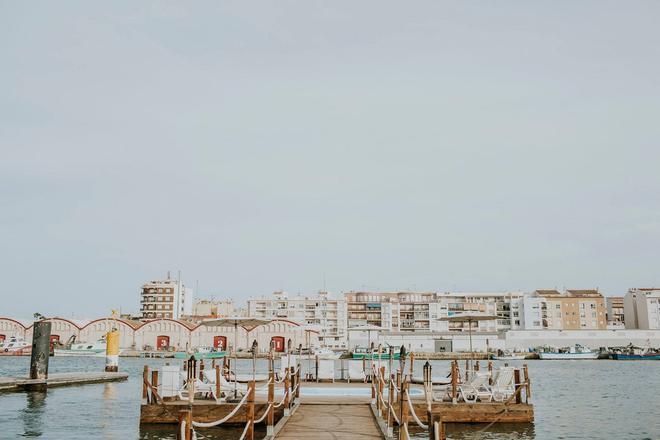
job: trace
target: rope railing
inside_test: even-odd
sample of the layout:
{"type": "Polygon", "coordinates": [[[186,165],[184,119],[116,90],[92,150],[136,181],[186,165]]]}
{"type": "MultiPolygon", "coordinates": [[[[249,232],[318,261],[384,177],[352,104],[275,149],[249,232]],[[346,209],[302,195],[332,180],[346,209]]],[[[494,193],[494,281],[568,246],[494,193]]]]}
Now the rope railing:
{"type": "Polygon", "coordinates": [[[242,433],[239,439],[240,440],[244,440],[247,434],[249,428],[252,422],[248,420],[242,433]]]}
{"type": "Polygon", "coordinates": [[[268,414],[268,413],[273,405],[271,402],[266,408],[264,412],[260,418],[254,421],[255,424],[260,423],[265,419],[268,414]]]}
{"type": "Polygon", "coordinates": [[[207,423],[203,422],[197,422],[193,421],[192,424],[194,427],[207,428],[217,426],[224,423],[235,415],[241,407],[247,400],[251,392],[247,392],[239,403],[228,415],[221,419],[216,421],[207,423]]]}
{"type": "Polygon", "coordinates": [[[429,426],[422,423],[420,419],[418,417],[416,413],[408,392],[408,390],[405,390],[406,396],[407,397],[406,401],[407,401],[410,413],[412,415],[413,419],[419,427],[425,430],[429,430],[429,426]]]}

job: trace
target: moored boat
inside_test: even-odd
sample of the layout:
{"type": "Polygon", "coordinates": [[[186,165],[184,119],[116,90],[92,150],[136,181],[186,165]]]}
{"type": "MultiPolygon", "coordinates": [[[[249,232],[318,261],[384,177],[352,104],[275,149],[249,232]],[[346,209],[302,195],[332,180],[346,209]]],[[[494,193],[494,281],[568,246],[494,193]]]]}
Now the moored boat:
{"type": "Polygon", "coordinates": [[[64,349],[54,348],[54,356],[104,356],[106,352],[106,340],[102,338],[92,343],[82,342],[71,344],[69,348],[62,348],[64,349]]]}
{"type": "MultiPolygon", "coordinates": [[[[352,359],[390,359],[390,355],[389,352],[383,352],[379,354],[378,352],[371,352],[367,349],[362,347],[356,347],[352,354],[352,359]]],[[[400,352],[396,351],[393,354],[392,359],[400,359],[400,352]]]]}
{"type": "Polygon", "coordinates": [[[11,336],[8,340],[4,341],[0,347],[0,356],[24,356],[31,355],[32,346],[23,339],[15,336],[11,336]]]}
{"type": "Polygon", "coordinates": [[[598,359],[599,353],[591,350],[578,344],[571,347],[560,349],[556,351],[543,351],[539,353],[539,358],[542,360],[585,360],[598,359]]]}
{"type": "Polygon", "coordinates": [[[616,348],[610,353],[610,357],[614,360],[660,360],[660,351],[652,349],[648,346],[641,348],[630,344],[629,346],[622,348],[616,348]]]}
{"type": "Polygon", "coordinates": [[[319,358],[320,359],[338,359],[341,357],[341,353],[338,353],[331,350],[327,348],[318,348],[313,350],[313,356],[315,356],[319,358]]]}
{"type": "Polygon", "coordinates": [[[524,353],[521,353],[511,352],[507,350],[501,351],[501,350],[496,354],[495,354],[490,357],[494,360],[504,361],[517,360],[524,360],[526,357],[524,353]]]}
{"type": "Polygon", "coordinates": [[[174,358],[179,359],[188,359],[194,355],[196,360],[207,359],[213,359],[222,358],[226,356],[226,352],[217,350],[213,347],[200,346],[196,348],[194,353],[184,352],[174,352],[174,358]]]}

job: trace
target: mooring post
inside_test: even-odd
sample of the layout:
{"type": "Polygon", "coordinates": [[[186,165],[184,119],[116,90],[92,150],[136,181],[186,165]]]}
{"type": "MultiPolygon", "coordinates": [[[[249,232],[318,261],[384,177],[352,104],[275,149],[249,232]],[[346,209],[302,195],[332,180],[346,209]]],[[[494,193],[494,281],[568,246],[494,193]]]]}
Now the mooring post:
{"type": "Polygon", "coordinates": [[[407,430],[408,418],[408,397],[407,392],[408,386],[408,382],[405,378],[402,382],[401,390],[400,395],[400,420],[401,426],[399,430],[399,440],[409,440],[409,438],[406,434],[407,430]]]}
{"type": "Polygon", "coordinates": [[[177,433],[177,438],[181,440],[192,440],[192,433],[193,429],[192,424],[192,411],[189,409],[179,411],[179,421],[177,433]]]}
{"type": "Polygon", "coordinates": [[[275,379],[274,371],[271,367],[269,372],[268,395],[268,404],[267,427],[267,436],[274,436],[274,401],[275,379]]]}
{"type": "Polygon", "coordinates": [[[521,387],[520,374],[520,369],[516,368],[514,371],[514,380],[515,388],[514,388],[516,395],[515,400],[518,405],[522,402],[521,394],[521,390],[518,389],[521,387]]]}
{"type": "Polygon", "coordinates": [[[296,367],[290,367],[290,402],[291,404],[295,403],[295,391],[297,383],[297,376],[295,370],[296,367]]]}
{"type": "Polygon", "coordinates": [[[446,437],[444,424],[440,415],[430,415],[428,421],[429,419],[429,440],[446,440],[446,437]]]}
{"type": "MultiPolygon", "coordinates": [[[[152,373],[152,378],[151,382],[152,388],[158,392],[158,378],[159,374],[158,370],[153,370],[152,373]]],[[[158,393],[159,395],[161,394],[159,393],[158,393]]]]}
{"type": "Polygon", "coordinates": [[[379,374],[380,374],[379,380],[378,382],[379,390],[378,407],[380,411],[380,414],[382,414],[382,407],[384,384],[384,380],[385,366],[381,366],[379,374]]]}
{"type": "Polygon", "coordinates": [[[474,371],[477,372],[480,370],[479,360],[476,360],[474,366],[474,371]]]}
{"type": "Polygon", "coordinates": [[[44,380],[44,383],[32,384],[27,387],[29,390],[40,391],[44,391],[48,388],[45,381],[48,377],[48,369],[50,346],[51,322],[45,321],[38,321],[33,323],[33,334],[31,358],[30,369],[30,379],[37,379],[44,380]]]}
{"type": "Polygon", "coordinates": [[[255,409],[255,400],[256,382],[253,380],[249,381],[248,390],[249,394],[247,404],[247,419],[249,424],[247,429],[246,438],[248,440],[254,440],[254,431],[255,409]]]}
{"type": "Polygon", "coordinates": [[[120,335],[118,330],[114,329],[106,334],[106,359],[105,372],[118,372],[119,352],[119,343],[120,335]]]}
{"type": "Polygon", "coordinates": [[[524,373],[526,386],[526,394],[525,403],[528,403],[528,399],[531,398],[531,384],[529,375],[528,371],[528,367],[527,364],[523,364],[524,373]]]}
{"type": "Polygon", "coordinates": [[[492,385],[493,383],[492,371],[493,369],[492,365],[492,361],[488,361],[488,365],[489,381],[489,385],[492,385]]]}
{"type": "Polygon", "coordinates": [[[412,381],[414,370],[414,352],[411,352],[410,355],[410,378],[412,381]]]}
{"type": "Polygon", "coordinates": [[[142,397],[143,399],[147,399],[148,395],[148,390],[147,385],[149,374],[149,369],[148,365],[144,365],[143,372],[143,378],[142,397]]]}
{"type": "Polygon", "coordinates": [[[397,370],[396,377],[396,385],[397,397],[399,396],[401,387],[402,374],[400,370],[397,370]]]}
{"type": "Polygon", "coordinates": [[[470,365],[469,363],[469,359],[466,359],[465,362],[465,379],[466,383],[469,379],[469,375],[470,373],[469,369],[470,365]]]}
{"type": "Polygon", "coordinates": [[[392,415],[394,396],[394,382],[390,379],[388,387],[388,396],[387,419],[387,434],[388,438],[393,437],[393,419],[392,415]]]}

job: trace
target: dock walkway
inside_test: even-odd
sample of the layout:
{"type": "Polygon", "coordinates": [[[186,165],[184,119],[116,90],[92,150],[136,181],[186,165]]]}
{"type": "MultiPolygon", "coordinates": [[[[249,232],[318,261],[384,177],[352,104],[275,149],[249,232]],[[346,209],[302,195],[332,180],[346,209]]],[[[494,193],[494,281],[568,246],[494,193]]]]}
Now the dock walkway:
{"type": "Polygon", "coordinates": [[[334,404],[328,405],[302,404],[282,429],[276,436],[277,439],[288,440],[308,438],[317,440],[332,439],[346,439],[371,440],[383,438],[381,431],[376,422],[368,404],[334,404]]]}
{"type": "Polygon", "coordinates": [[[9,392],[22,391],[31,386],[38,385],[44,385],[49,388],[54,387],[67,386],[127,380],[128,373],[116,372],[77,372],[75,373],[61,373],[49,374],[47,379],[30,379],[26,376],[10,377],[0,377],[0,392],[9,392]]]}

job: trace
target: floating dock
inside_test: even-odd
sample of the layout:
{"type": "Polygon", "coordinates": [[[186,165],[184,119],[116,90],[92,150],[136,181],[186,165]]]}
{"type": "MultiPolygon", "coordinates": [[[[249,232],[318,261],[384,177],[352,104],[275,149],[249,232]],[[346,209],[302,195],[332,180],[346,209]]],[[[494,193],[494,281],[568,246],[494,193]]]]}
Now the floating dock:
{"type": "Polygon", "coordinates": [[[109,382],[122,381],[128,378],[128,373],[110,372],[79,372],[74,373],[67,373],[49,374],[46,379],[31,379],[27,376],[15,377],[0,377],[0,392],[12,392],[25,391],[37,388],[47,388],[109,382]]]}

